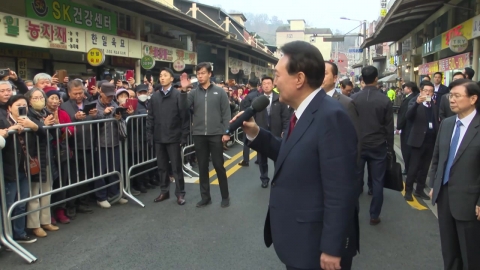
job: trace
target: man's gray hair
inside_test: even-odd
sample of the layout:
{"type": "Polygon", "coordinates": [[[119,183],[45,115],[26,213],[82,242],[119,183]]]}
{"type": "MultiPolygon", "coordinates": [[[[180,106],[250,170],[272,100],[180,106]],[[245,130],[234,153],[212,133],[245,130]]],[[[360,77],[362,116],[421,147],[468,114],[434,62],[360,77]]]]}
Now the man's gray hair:
{"type": "Polygon", "coordinates": [[[52,81],[52,77],[48,74],[44,73],[40,73],[36,74],[33,80],[34,85],[35,85],[41,80],[49,80],[50,82],[52,81]]]}
{"type": "Polygon", "coordinates": [[[0,85],[7,85],[12,89],[13,89],[12,84],[7,80],[8,81],[0,80],[0,85]]]}

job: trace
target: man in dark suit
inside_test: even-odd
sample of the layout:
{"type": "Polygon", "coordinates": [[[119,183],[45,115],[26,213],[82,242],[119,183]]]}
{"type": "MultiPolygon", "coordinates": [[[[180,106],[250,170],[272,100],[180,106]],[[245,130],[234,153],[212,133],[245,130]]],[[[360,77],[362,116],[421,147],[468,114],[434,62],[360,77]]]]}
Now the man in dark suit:
{"type": "Polygon", "coordinates": [[[450,89],[446,86],[442,84],[443,74],[440,72],[435,72],[434,75],[433,81],[434,87],[434,95],[432,98],[433,103],[437,105],[436,108],[437,115],[439,115],[439,105],[441,101],[443,95],[448,94],[449,90],[450,89]]]}
{"type": "Polygon", "coordinates": [[[411,157],[409,161],[409,172],[408,170],[405,186],[405,194],[404,196],[407,201],[413,201],[412,193],[413,191],[413,185],[416,181],[416,189],[414,193],[415,196],[425,200],[429,200],[429,196],[424,192],[425,184],[432,157],[438,129],[439,125],[439,119],[435,109],[436,105],[432,102],[432,98],[434,91],[434,85],[430,82],[424,82],[421,87],[421,92],[416,98],[411,100],[406,115],[407,121],[411,122],[411,128],[407,143],[411,148],[411,157]]]}
{"type": "Polygon", "coordinates": [[[326,96],[325,92],[319,89],[324,78],[325,66],[323,58],[319,50],[311,44],[301,41],[294,41],[284,45],[281,49],[284,55],[276,66],[276,81],[280,94],[280,100],[295,109],[282,141],[266,130],[258,127],[253,118],[243,123],[243,128],[249,141],[249,146],[258,152],[266,155],[275,162],[275,172],[272,182],[270,202],[264,230],[265,243],[268,247],[273,243],[278,256],[288,269],[351,269],[352,259],[358,248],[358,217],[355,212],[358,201],[358,182],[356,178],[357,141],[349,136],[356,131],[348,115],[340,103],[326,96]]]}
{"type": "MultiPolygon", "coordinates": [[[[443,121],[444,119],[454,115],[456,114],[451,110],[450,105],[449,98],[450,94],[448,94],[450,93],[443,95],[439,105],[439,115],[440,121],[443,121]]],[[[461,79],[466,79],[465,74],[464,74],[460,72],[457,72],[453,74],[452,82],[461,79]]]]}
{"type": "Polygon", "coordinates": [[[433,204],[437,203],[438,217],[444,268],[457,270],[470,269],[480,269],[480,168],[479,164],[480,150],[480,117],[478,113],[480,93],[480,89],[477,83],[464,79],[454,81],[451,85],[450,104],[452,111],[458,115],[450,117],[442,121],[434,151],[430,174],[430,184],[433,188],[430,192],[433,204]]]}
{"type": "MultiPolygon", "coordinates": [[[[273,87],[273,78],[269,77],[264,77],[262,80],[262,84],[263,94],[269,98],[270,104],[267,109],[257,113],[255,117],[257,124],[262,128],[269,131],[273,135],[278,138],[281,138],[289,123],[290,113],[287,105],[279,101],[279,94],[272,91],[273,87]]],[[[262,183],[262,188],[267,188],[270,180],[268,176],[268,156],[258,152],[259,169],[261,174],[260,179],[262,183]]]]}
{"type": "Polygon", "coordinates": [[[407,143],[411,128],[411,122],[407,121],[406,116],[407,111],[409,102],[413,99],[415,99],[419,92],[417,85],[413,82],[408,82],[403,86],[403,91],[406,97],[403,99],[398,112],[397,119],[397,124],[396,131],[397,129],[397,134],[400,133],[401,147],[402,156],[404,161],[405,167],[404,175],[408,173],[410,156],[411,156],[411,149],[407,143]]]}
{"type": "MultiPolygon", "coordinates": [[[[250,79],[248,84],[249,84],[251,88],[246,97],[241,101],[240,106],[240,110],[242,111],[250,107],[254,99],[261,95],[261,94],[257,88],[259,82],[257,78],[253,78],[251,79],[250,79]]],[[[246,167],[250,166],[249,165],[250,154],[250,150],[249,148],[246,144],[246,138],[244,138],[243,155],[243,159],[238,165],[246,167]]]]}

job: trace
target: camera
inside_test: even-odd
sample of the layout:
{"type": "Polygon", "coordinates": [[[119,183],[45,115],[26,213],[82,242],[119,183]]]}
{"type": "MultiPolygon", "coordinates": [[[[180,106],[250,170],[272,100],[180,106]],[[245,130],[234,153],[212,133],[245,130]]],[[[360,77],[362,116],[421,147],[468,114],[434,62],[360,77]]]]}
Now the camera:
{"type": "Polygon", "coordinates": [[[0,78],[3,78],[10,75],[10,70],[7,68],[3,68],[1,69],[0,70],[0,78]]]}

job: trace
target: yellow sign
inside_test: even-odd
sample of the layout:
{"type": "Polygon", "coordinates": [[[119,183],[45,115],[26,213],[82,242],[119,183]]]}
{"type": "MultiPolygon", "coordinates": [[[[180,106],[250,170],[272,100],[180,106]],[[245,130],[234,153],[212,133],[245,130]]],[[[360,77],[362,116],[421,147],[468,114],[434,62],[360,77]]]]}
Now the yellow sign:
{"type": "Polygon", "coordinates": [[[92,66],[99,66],[103,64],[105,60],[105,55],[102,49],[93,48],[89,50],[87,54],[87,59],[88,63],[92,66]]]}
{"type": "Polygon", "coordinates": [[[382,8],[380,12],[380,16],[383,17],[385,17],[387,13],[387,9],[386,8],[382,8]]]}
{"type": "Polygon", "coordinates": [[[465,37],[468,40],[472,39],[473,18],[466,21],[459,25],[458,25],[446,32],[442,33],[441,43],[441,47],[442,51],[444,49],[449,48],[449,44],[450,42],[454,37],[461,36],[465,37]]]}

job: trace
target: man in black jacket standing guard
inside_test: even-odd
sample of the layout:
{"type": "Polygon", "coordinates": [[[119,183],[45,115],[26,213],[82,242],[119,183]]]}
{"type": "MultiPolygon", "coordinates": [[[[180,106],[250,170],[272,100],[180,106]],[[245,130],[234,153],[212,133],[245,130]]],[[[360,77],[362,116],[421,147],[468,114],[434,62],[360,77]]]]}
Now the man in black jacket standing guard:
{"type": "Polygon", "coordinates": [[[419,92],[418,86],[413,82],[407,82],[403,88],[403,93],[405,94],[405,98],[403,99],[398,112],[397,117],[397,121],[396,134],[400,133],[401,147],[401,151],[403,160],[405,165],[405,169],[403,173],[405,176],[408,172],[409,168],[409,162],[411,154],[411,147],[407,143],[411,128],[411,122],[407,121],[406,114],[408,110],[408,105],[411,100],[416,98],[419,92]]]}
{"type": "Polygon", "coordinates": [[[169,189],[170,181],[168,172],[169,165],[169,161],[171,161],[173,173],[175,178],[177,203],[180,205],[185,205],[185,183],[182,168],[181,149],[181,145],[186,143],[189,127],[189,119],[187,111],[181,103],[180,92],[172,87],[174,76],[173,72],[170,68],[165,68],[161,71],[160,78],[161,89],[153,94],[148,104],[147,131],[148,141],[154,143],[156,151],[158,168],[159,168],[161,189],[161,193],[153,202],[161,202],[170,198],[169,189]]]}
{"type": "MultiPolygon", "coordinates": [[[[251,89],[247,95],[244,100],[241,101],[240,106],[240,111],[243,111],[249,107],[250,107],[254,99],[261,95],[261,94],[257,88],[259,83],[257,78],[251,78],[248,83],[251,88],[251,89]]],[[[244,137],[243,156],[243,160],[237,165],[244,166],[249,166],[250,154],[250,148],[246,145],[247,139],[246,141],[246,137],[244,137]]]]}
{"type": "MultiPolygon", "coordinates": [[[[269,77],[264,77],[262,80],[262,84],[263,94],[269,98],[271,104],[266,109],[256,114],[255,118],[258,126],[267,130],[273,135],[278,138],[281,138],[289,123],[290,113],[287,105],[279,101],[279,94],[273,92],[273,78],[269,77]]],[[[270,180],[268,176],[268,157],[258,152],[259,169],[261,174],[260,179],[262,183],[262,188],[267,188],[270,180]]]]}

